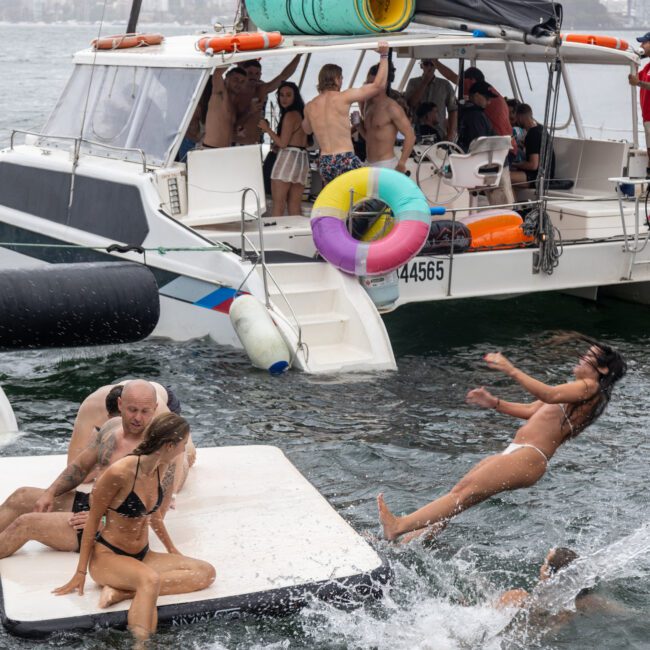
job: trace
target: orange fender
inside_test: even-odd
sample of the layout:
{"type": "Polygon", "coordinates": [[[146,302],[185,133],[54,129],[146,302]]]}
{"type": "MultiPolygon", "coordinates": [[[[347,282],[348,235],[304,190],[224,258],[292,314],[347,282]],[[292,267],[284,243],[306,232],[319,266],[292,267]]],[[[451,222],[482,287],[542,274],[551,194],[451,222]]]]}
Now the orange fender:
{"type": "Polygon", "coordinates": [[[471,236],[470,250],[475,250],[481,248],[514,248],[533,241],[533,237],[525,235],[522,228],[523,220],[519,214],[513,211],[505,212],[494,210],[488,210],[459,219],[469,229],[471,236]]]}

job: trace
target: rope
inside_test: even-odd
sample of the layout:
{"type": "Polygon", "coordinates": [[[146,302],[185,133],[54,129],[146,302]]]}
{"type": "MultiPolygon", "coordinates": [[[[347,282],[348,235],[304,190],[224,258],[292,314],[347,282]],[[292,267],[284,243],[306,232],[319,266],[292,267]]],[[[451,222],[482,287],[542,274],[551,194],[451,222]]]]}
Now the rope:
{"type": "Polygon", "coordinates": [[[523,226],[524,233],[536,237],[539,247],[539,252],[533,259],[533,272],[538,273],[542,272],[551,275],[558,265],[563,249],[560,232],[553,225],[547,211],[547,193],[553,156],[553,145],[559,102],[559,91],[561,80],[561,61],[558,48],[556,48],[556,56],[549,69],[545,108],[544,127],[542,131],[542,136],[540,162],[536,184],[536,191],[540,201],[539,206],[530,211],[526,217],[523,226]]]}
{"type": "Polygon", "coordinates": [[[145,254],[148,252],[155,252],[164,255],[171,252],[210,252],[214,251],[227,252],[232,252],[231,248],[222,244],[216,244],[211,246],[195,247],[168,247],[164,246],[152,247],[147,247],[113,244],[106,246],[86,246],[71,244],[19,243],[21,242],[0,242],[0,247],[23,248],[33,248],[82,250],[97,251],[110,253],[117,252],[121,253],[134,252],[141,254],[145,254]]]}

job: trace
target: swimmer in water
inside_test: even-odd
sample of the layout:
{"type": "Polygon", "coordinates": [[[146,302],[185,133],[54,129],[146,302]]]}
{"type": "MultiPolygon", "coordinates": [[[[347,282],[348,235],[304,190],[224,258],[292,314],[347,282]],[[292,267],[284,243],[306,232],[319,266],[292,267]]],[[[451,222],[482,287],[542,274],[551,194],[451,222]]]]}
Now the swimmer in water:
{"type": "Polygon", "coordinates": [[[154,418],[145,432],[143,442],[130,454],[112,464],[98,479],[92,493],[89,516],[83,533],[77,570],[70,581],[53,592],[59,596],[76,591],[83,595],[86,575],[89,570],[94,582],[103,587],[98,606],[107,607],[132,598],[127,618],[129,629],[137,641],[136,647],[140,648],[157,627],[157,600],[160,595],[188,593],[207,588],[215,579],[215,570],[208,562],[183,556],[173,543],[164,524],[161,510],[166,494],[161,478],[177,456],[183,453],[189,438],[189,426],[186,420],[171,412],[154,418]],[[150,525],[164,546],[166,554],[150,550],[148,533],[150,525]],[[106,523],[99,533],[100,523],[104,516],[106,523]]]}
{"type": "Polygon", "coordinates": [[[402,541],[407,542],[423,534],[434,535],[442,531],[452,517],[500,492],[533,486],[545,473],[549,461],[560,446],[567,440],[575,437],[601,415],[609,401],[613,385],[626,373],[626,363],[620,354],[610,346],[581,335],[571,335],[591,346],[573,369],[575,380],[558,386],[550,386],[533,378],[517,368],[501,353],[486,354],[485,360],[489,368],[500,371],[512,378],[537,400],[529,404],[509,402],[498,398],[482,387],[470,390],[465,399],[468,403],[491,409],[527,421],[516,433],[512,443],[501,453],[487,457],[474,466],[448,493],[414,512],[400,517],[391,513],[381,493],[377,499],[380,519],[385,539],[394,540],[408,533],[402,541]]]}

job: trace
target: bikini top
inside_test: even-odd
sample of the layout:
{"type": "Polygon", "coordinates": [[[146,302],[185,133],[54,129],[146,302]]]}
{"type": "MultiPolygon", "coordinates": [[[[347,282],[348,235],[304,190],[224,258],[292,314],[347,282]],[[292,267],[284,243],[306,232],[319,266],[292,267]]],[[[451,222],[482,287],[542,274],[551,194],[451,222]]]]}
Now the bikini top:
{"type": "Polygon", "coordinates": [[[157,502],[148,513],[146,507],[134,490],[139,470],[140,462],[140,456],[138,456],[138,460],[132,489],[119,507],[110,509],[125,517],[136,518],[147,516],[156,512],[162,503],[164,494],[161,486],[159,468],[157,468],[158,480],[158,495],[157,502]]]}

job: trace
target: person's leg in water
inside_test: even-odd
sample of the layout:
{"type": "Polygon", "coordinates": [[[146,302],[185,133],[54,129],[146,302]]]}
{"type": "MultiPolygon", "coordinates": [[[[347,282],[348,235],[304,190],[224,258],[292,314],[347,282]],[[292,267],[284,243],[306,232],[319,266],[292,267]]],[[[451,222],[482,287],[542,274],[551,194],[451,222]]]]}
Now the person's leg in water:
{"type": "MultiPolygon", "coordinates": [[[[382,493],[378,497],[379,516],[384,532],[384,537],[389,540],[394,540],[398,537],[412,531],[420,531],[421,535],[434,525],[446,522],[452,517],[500,492],[532,486],[545,474],[547,464],[538,451],[528,448],[523,448],[509,455],[498,454],[483,460],[471,470],[454,486],[450,492],[412,513],[401,517],[393,515],[385,503],[382,493]]],[[[409,540],[417,536],[409,536],[409,540]]]]}

